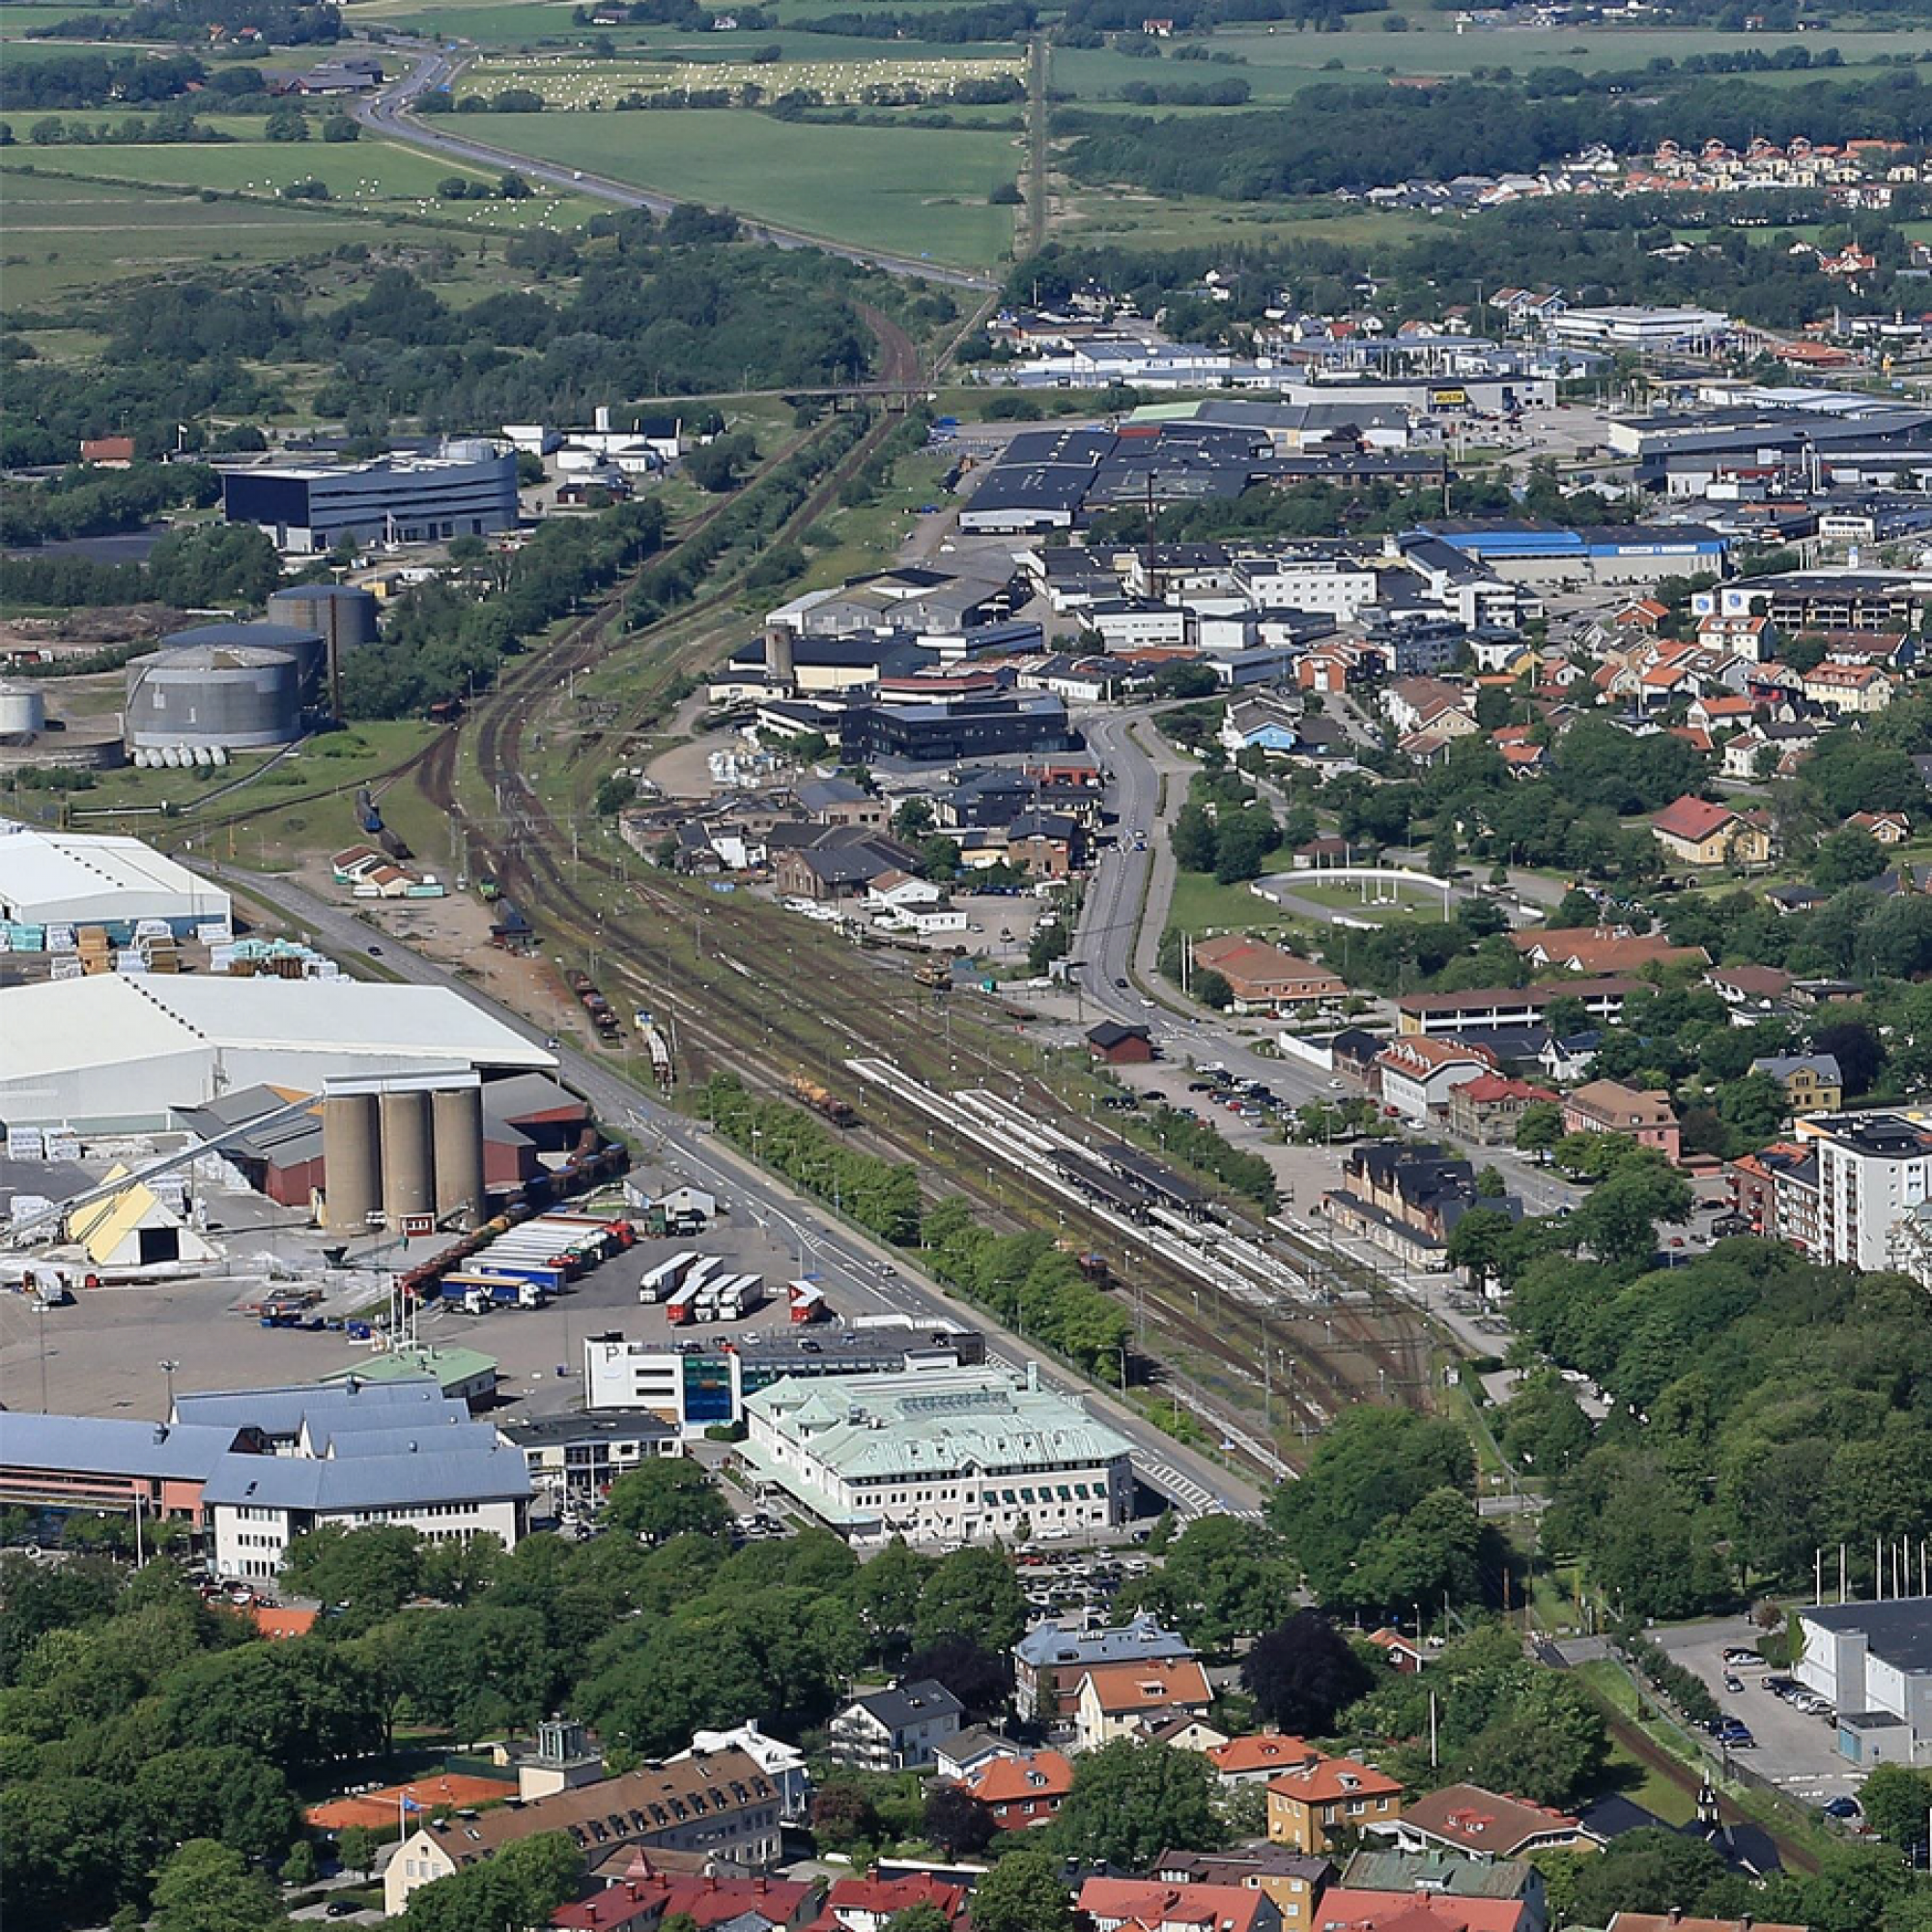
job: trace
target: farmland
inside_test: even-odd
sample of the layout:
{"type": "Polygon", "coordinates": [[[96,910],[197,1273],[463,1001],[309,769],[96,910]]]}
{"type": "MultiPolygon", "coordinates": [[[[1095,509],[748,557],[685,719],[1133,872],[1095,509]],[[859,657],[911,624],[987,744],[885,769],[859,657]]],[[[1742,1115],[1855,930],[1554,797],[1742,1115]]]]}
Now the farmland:
{"type": "Polygon", "coordinates": [[[694,110],[622,115],[492,114],[476,129],[485,138],[509,150],[676,195],[762,216],[839,242],[923,255],[950,265],[981,266],[996,263],[1011,249],[1013,212],[986,202],[995,185],[1014,180],[1020,163],[1017,135],[975,128],[907,128],[795,123],[737,110],[694,110]]]}

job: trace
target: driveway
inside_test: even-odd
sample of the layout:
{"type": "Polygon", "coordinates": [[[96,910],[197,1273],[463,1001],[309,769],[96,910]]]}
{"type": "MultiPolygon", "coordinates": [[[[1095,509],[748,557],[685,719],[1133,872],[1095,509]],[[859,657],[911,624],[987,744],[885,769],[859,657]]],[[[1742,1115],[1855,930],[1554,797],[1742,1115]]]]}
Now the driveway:
{"type": "Polygon", "coordinates": [[[1755,1646],[1760,1634],[1746,1619],[1733,1618],[1652,1631],[1649,1634],[1675,1661],[1702,1678],[1724,1714],[1738,1716],[1757,1739],[1756,1748],[1736,1753],[1736,1762],[1768,1779],[1793,1798],[1815,1806],[1834,1797],[1857,1794],[1864,1774],[1835,1752],[1835,1728],[1818,1718],[1805,1716],[1763,1688],[1759,1680],[1772,1673],[1767,1665],[1749,1666],[1734,1671],[1745,1687],[1740,1693],[1724,1690],[1721,1651],[1728,1646],[1755,1646]]]}

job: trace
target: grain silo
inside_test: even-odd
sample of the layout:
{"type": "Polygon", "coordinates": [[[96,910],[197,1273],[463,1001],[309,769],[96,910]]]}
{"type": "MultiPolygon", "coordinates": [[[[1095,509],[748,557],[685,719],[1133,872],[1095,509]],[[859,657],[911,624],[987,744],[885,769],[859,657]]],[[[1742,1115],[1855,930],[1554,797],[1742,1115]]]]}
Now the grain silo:
{"type": "Polygon", "coordinates": [[[366,1233],[372,1215],[379,1213],[384,1200],[378,1099],[374,1092],[327,1094],[324,1103],[324,1137],[326,1225],[330,1232],[366,1233]]]}
{"type": "Polygon", "coordinates": [[[432,1216],[435,1206],[434,1161],[430,1095],[426,1089],[387,1089],[381,1094],[383,1205],[388,1231],[399,1234],[405,1217],[432,1216]]]}
{"type": "Polygon", "coordinates": [[[432,1097],[436,1210],[440,1222],[459,1212],[465,1226],[474,1226],[484,1218],[486,1204],[481,1082],[474,1080],[463,1087],[436,1090],[432,1097]]]}
{"type": "Polygon", "coordinates": [[[271,748],[296,741],[301,730],[300,670],[288,651],[235,644],[199,644],[163,650],[128,664],[126,733],[128,749],[175,750],[204,746],[237,751],[271,748]]]}

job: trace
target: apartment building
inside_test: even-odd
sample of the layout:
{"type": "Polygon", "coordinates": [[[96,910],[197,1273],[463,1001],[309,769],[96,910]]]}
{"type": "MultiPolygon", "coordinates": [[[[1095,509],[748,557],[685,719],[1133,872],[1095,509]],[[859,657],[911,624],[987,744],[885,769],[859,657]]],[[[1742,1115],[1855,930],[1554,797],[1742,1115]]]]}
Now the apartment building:
{"type": "Polygon", "coordinates": [[[1899,1265],[1895,1233],[1928,1198],[1928,1177],[1932,1177],[1932,1130],[1894,1114],[1835,1115],[1804,1122],[1801,1133],[1817,1153],[1817,1241],[1811,1252],[1813,1260],[1848,1264],[1865,1271],[1899,1265]]]}

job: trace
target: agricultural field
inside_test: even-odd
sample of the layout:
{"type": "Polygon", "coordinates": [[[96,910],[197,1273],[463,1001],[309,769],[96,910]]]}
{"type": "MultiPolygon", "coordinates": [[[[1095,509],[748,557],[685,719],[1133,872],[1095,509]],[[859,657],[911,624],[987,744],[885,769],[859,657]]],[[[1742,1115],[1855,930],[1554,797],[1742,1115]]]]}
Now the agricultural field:
{"type": "Polygon", "coordinates": [[[484,59],[467,70],[456,92],[493,95],[506,88],[527,89],[541,96],[549,109],[610,109],[626,94],[673,95],[696,89],[755,90],[766,99],[801,90],[815,92],[830,103],[863,103],[872,90],[913,88],[927,98],[942,97],[957,82],[1010,77],[1023,81],[1023,56],[1018,52],[943,58],[920,52],[882,53],[876,42],[869,56],[857,58],[813,57],[812,37],[794,37],[785,58],[769,62],[739,58],[693,60],[668,52],[612,59],[586,58],[567,52],[484,59]]]}
{"type": "Polygon", "coordinates": [[[1016,177],[1022,158],[1018,135],[994,130],[812,125],[729,109],[611,114],[492,114],[478,135],[511,151],[785,224],[838,242],[925,256],[952,266],[990,267],[1011,252],[1014,211],[987,204],[992,188],[1016,177]]]}

